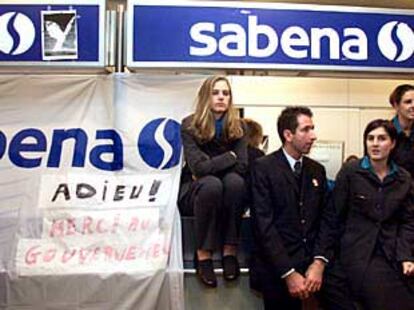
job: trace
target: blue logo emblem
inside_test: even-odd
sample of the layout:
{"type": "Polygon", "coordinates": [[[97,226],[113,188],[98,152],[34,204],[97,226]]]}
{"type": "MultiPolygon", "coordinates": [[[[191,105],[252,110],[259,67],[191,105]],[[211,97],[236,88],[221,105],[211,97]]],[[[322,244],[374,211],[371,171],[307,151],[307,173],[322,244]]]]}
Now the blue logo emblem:
{"type": "Polygon", "coordinates": [[[168,169],[178,165],[180,159],[181,151],[180,124],[174,120],[165,118],[159,118],[151,121],[142,129],[138,138],[138,150],[140,155],[145,162],[145,163],[154,168],[159,169],[168,169]]]}
{"type": "Polygon", "coordinates": [[[387,23],[383,26],[379,32],[377,42],[378,40],[378,45],[381,52],[386,58],[392,61],[398,62],[402,62],[407,60],[413,56],[414,52],[414,32],[408,24],[402,22],[392,21],[387,23]]]}
{"type": "Polygon", "coordinates": [[[13,12],[9,12],[0,16],[0,51],[6,54],[17,55],[23,54],[31,48],[34,42],[35,38],[35,28],[32,21],[25,15],[21,13],[13,12]]]}

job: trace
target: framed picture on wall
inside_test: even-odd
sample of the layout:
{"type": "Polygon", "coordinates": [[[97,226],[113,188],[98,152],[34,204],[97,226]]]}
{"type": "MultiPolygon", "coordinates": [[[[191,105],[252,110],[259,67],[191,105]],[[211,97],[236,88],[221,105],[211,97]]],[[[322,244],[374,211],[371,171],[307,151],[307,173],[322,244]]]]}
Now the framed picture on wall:
{"type": "Polygon", "coordinates": [[[313,146],[309,155],[313,159],[319,162],[325,167],[328,179],[334,180],[336,176],[342,165],[344,158],[344,141],[326,141],[322,140],[320,141],[316,141],[313,146]]]}

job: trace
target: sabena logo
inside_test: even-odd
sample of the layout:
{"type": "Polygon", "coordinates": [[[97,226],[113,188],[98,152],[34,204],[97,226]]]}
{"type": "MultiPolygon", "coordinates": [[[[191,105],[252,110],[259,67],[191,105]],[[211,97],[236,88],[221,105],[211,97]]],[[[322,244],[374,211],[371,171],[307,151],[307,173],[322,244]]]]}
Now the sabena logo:
{"type": "Polygon", "coordinates": [[[0,52],[7,54],[15,55],[19,55],[24,53],[29,50],[32,46],[34,42],[35,38],[35,28],[32,21],[25,15],[21,13],[15,12],[8,12],[0,16],[0,52]]]}
{"type": "MultiPolygon", "coordinates": [[[[329,27],[315,27],[306,29],[297,25],[290,26],[282,30],[276,29],[269,25],[260,23],[258,16],[249,15],[246,30],[243,25],[232,23],[217,24],[213,22],[199,22],[191,26],[190,30],[191,44],[189,50],[190,55],[204,57],[219,54],[229,57],[254,57],[259,59],[270,57],[278,52],[293,59],[313,59],[317,60],[322,58],[321,46],[325,41],[329,42],[328,56],[329,60],[348,60],[363,61],[369,59],[368,37],[364,30],[355,26],[336,29],[329,27]]],[[[389,60],[399,62],[405,61],[411,58],[414,52],[414,34],[410,26],[405,23],[395,21],[385,24],[378,32],[378,47],[382,55],[389,60]]]]}
{"type": "MultiPolygon", "coordinates": [[[[53,129],[51,133],[46,133],[42,130],[37,128],[25,128],[8,136],[0,130],[0,159],[7,156],[12,164],[21,168],[36,168],[44,166],[48,168],[57,168],[65,166],[84,168],[87,162],[96,169],[110,171],[118,171],[124,168],[124,145],[120,134],[115,129],[99,129],[92,133],[81,128],[53,129]]],[[[137,159],[140,158],[150,167],[163,170],[173,168],[179,164],[181,152],[180,124],[173,119],[163,118],[158,118],[148,122],[139,133],[137,139],[137,159]]]]}
{"type": "Polygon", "coordinates": [[[377,41],[379,48],[381,52],[387,59],[398,62],[402,62],[408,60],[413,56],[414,52],[414,33],[408,24],[396,21],[392,21],[387,23],[383,26],[379,32],[377,41]]]}

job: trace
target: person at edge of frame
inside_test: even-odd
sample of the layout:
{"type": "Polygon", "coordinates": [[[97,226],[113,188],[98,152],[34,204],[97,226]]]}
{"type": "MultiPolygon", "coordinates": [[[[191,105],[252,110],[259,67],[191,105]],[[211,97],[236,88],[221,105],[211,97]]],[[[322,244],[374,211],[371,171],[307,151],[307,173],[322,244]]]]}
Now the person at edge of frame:
{"type": "Polygon", "coordinates": [[[398,133],[397,142],[394,153],[394,161],[400,166],[406,169],[410,173],[413,178],[414,174],[414,85],[407,84],[403,84],[396,87],[390,95],[389,102],[397,113],[392,120],[394,126],[397,130],[398,133]]]}
{"type": "Polygon", "coordinates": [[[214,271],[212,257],[214,250],[220,246],[222,256],[223,278],[228,281],[236,280],[240,274],[240,270],[237,254],[242,211],[246,192],[244,177],[247,169],[247,141],[244,129],[234,105],[231,87],[227,78],[222,76],[212,76],[204,81],[198,92],[195,112],[183,119],[181,127],[181,135],[184,152],[185,165],[183,169],[178,203],[181,215],[194,215],[195,219],[196,249],[194,256],[194,265],[199,279],[208,287],[217,287],[217,279],[214,271]]]}
{"type": "Polygon", "coordinates": [[[338,222],[340,229],[340,260],[345,271],[355,298],[362,304],[363,309],[372,310],[414,310],[414,278],[409,276],[414,275],[414,258],[413,254],[414,234],[414,189],[410,174],[393,161],[393,153],[397,138],[397,131],[390,121],[378,119],[370,122],[366,127],[363,135],[364,145],[364,157],[357,161],[353,161],[343,166],[337,176],[333,197],[333,201],[339,218],[338,222]]]}
{"type": "Polygon", "coordinates": [[[254,237],[254,247],[250,267],[250,282],[252,288],[262,292],[265,310],[280,309],[299,310],[305,304],[316,297],[322,307],[327,310],[355,309],[344,275],[338,263],[333,257],[335,218],[333,206],[328,203],[327,177],[324,167],[307,156],[316,138],[311,109],[298,106],[284,109],[277,120],[277,130],[283,145],[280,149],[255,161],[252,173],[252,181],[253,203],[251,209],[254,237]]]}

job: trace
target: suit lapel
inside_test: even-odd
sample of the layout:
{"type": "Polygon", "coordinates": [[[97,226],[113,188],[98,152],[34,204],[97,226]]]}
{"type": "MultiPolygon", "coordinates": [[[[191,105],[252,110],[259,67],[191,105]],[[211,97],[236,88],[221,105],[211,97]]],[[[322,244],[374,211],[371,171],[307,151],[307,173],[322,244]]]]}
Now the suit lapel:
{"type": "Polygon", "coordinates": [[[308,159],[305,157],[303,157],[302,171],[301,180],[301,190],[300,195],[301,201],[306,201],[306,198],[312,189],[311,187],[317,186],[312,181],[313,175],[308,163],[308,159]]]}
{"type": "Polygon", "coordinates": [[[300,194],[299,193],[299,188],[298,183],[289,164],[287,159],[284,154],[281,148],[275,153],[275,155],[279,163],[279,166],[286,179],[293,189],[294,190],[296,195],[300,194]]]}
{"type": "MultiPolygon", "coordinates": [[[[303,158],[301,187],[301,191],[300,196],[301,200],[305,203],[311,198],[314,193],[319,192],[321,186],[324,186],[323,181],[318,174],[316,174],[312,167],[314,167],[310,163],[310,159],[305,156],[303,158]]],[[[322,188],[321,190],[323,191],[326,189],[322,188]]]]}

